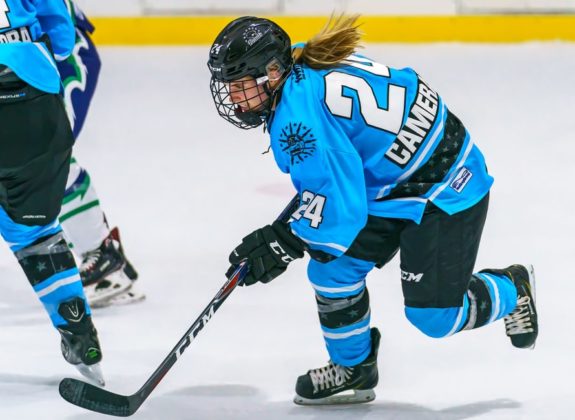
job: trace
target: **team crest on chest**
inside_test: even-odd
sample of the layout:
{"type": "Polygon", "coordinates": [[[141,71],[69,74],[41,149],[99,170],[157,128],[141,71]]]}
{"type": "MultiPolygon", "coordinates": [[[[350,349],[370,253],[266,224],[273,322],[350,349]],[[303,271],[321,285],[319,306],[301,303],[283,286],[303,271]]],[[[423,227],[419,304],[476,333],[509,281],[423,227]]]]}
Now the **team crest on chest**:
{"type": "Polygon", "coordinates": [[[301,123],[290,123],[282,129],[279,140],[282,152],[289,153],[292,164],[297,164],[302,162],[309,157],[313,155],[316,149],[316,139],[310,128],[301,123]]]}

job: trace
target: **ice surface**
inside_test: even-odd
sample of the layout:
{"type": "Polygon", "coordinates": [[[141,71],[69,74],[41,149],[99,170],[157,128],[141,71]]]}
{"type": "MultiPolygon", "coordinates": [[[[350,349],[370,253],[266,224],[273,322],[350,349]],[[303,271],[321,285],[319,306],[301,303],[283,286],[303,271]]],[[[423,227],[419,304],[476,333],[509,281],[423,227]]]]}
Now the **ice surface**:
{"type": "MultiPolygon", "coordinates": [[[[541,333],[534,352],[512,348],[501,323],[439,341],[424,336],[405,320],[397,260],[369,277],[373,324],[381,328],[383,338],[379,360],[381,381],[376,390],[379,399],[369,405],[339,408],[299,408],[291,402],[296,376],[327,361],[304,261],[295,262],[285,275],[268,285],[236,290],[134,417],[153,420],[204,419],[528,419],[573,419],[575,363],[575,315],[570,302],[575,293],[573,193],[575,146],[575,45],[555,43],[515,45],[391,45],[367,47],[364,53],[393,67],[413,66],[443,97],[452,111],[461,118],[486,156],[490,172],[496,177],[477,267],[500,267],[517,262],[533,262],[537,275],[541,333]]],[[[206,47],[178,48],[101,48],[104,67],[93,109],[75,153],[79,163],[89,169],[111,223],[121,227],[127,253],[141,274],[140,286],[149,296],[143,304],[99,310],[94,314],[104,350],[103,368],[110,391],[132,394],[144,382],[224,282],[228,253],[244,235],[273,219],[293,193],[289,179],[277,170],[271,154],[260,154],[267,149],[267,136],[259,130],[241,131],[217,117],[209,91],[206,47]]],[[[63,376],[79,377],[74,368],[64,363],[59,350],[59,338],[9,250],[4,246],[0,252],[0,418],[8,420],[84,420],[105,418],[65,403],[58,395],[57,384],[63,376]]]]}

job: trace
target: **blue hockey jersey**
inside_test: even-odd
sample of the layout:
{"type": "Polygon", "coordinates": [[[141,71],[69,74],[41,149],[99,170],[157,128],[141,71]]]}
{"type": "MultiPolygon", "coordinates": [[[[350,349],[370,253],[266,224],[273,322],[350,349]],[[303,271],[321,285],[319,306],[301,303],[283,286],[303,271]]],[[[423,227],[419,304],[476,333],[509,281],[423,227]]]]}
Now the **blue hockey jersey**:
{"type": "Polygon", "coordinates": [[[345,65],[323,70],[312,69],[304,64],[296,65],[286,81],[272,117],[268,122],[273,153],[277,164],[282,171],[290,174],[292,182],[301,197],[302,204],[291,223],[291,230],[311,247],[339,257],[345,252],[366,223],[368,214],[381,217],[407,219],[419,223],[429,200],[450,215],[469,208],[486,195],[494,181],[487,171],[483,156],[460,121],[448,110],[440,96],[411,68],[393,69],[355,54],[345,65]]]}
{"type": "Polygon", "coordinates": [[[73,24],[65,4],[63,0],[0,0],[0,63],[12,69],[20,78],[38,89],[51,93],[58,93],[60,89],[60,77],[54,59],[63,60],[71,53],[75,42],[75,33],[73,24]],[[51,41],[52,54],[46,44],[39,39],[46,33],[51,41]]]}

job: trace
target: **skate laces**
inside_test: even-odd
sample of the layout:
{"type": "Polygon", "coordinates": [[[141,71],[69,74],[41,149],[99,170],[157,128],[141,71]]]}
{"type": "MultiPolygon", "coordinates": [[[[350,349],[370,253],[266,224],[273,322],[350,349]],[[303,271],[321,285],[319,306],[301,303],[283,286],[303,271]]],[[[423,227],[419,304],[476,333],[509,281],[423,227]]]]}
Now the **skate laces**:
{"type": "Polygon", "coordinates": [[[96,266],[98,261],[101,257],[102,253],[99,248],[88,252],[84,255],[83,260],[81,264],[80,271],[88,271],[92,269],[96,266]]]}
{"type": "Polygon", "coordinates": [[[104,262],[101,263],[100,261],[106,261],[108,257],[113,258],[121,258],[115,255],[116,254],[120,255],[118,250],[119,242],[117,246],[115,241],[110,237],[107,237],[102,243],[99,247],[93,250],[89,251],[83,255],[83,259],[80,270],[82,272],[87,272],[93,270],[97,268],[99,264],[104,264],[104,262]]]}
{"type": "Polygon", "coordinates": [[[319,390],[342,385],[351,375],[354,369],[335,364],[330,361],[328,365],[320,368],[310,370],[309,373],[314,389],[314,393],[319,390]]]}
{"type": "Polygon", "coordinates": [[[506,332],[508,336],[534,332],[531,316],[531,312],[529,307],[531,300],[529,296],[524,296],[518,299],[516,309],[503,320],[505,320],[506,332]]]}

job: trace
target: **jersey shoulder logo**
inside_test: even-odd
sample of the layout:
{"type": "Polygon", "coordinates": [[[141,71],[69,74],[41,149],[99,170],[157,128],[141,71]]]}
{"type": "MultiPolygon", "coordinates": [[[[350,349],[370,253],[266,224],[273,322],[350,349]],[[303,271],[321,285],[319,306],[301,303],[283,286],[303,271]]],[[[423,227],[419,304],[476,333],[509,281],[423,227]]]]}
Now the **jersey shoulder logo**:
{"type": "Polygon", "coordinates": [[[289,153],[292,165],[300,163],[314,154],[316,150],[316,139],[311,129],[299,122],[293,123],[291,122],[281,130],[279,141],[282,152],[289,153]]]}

